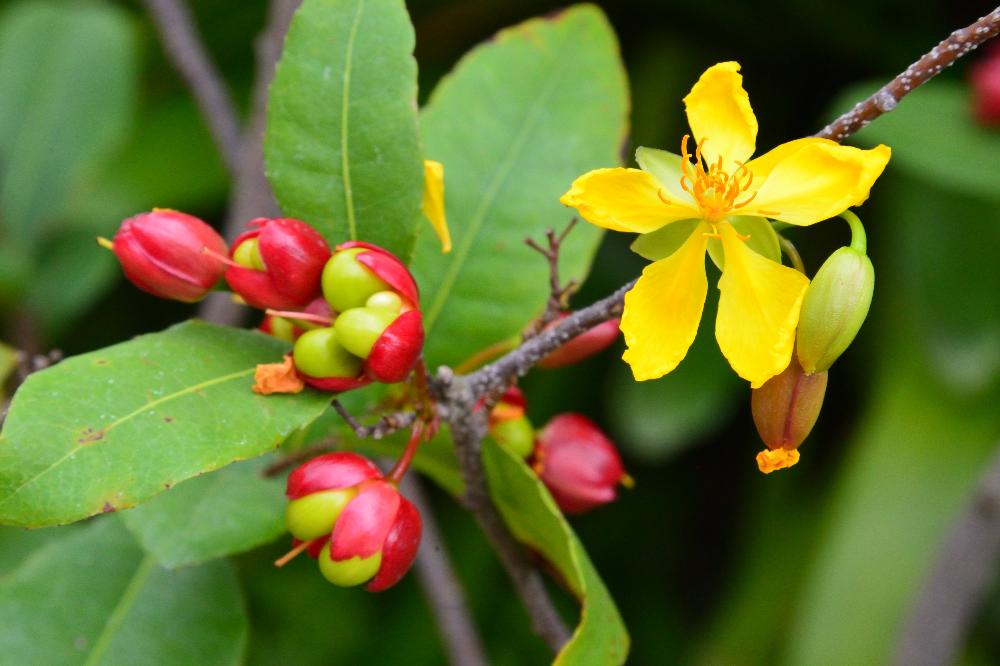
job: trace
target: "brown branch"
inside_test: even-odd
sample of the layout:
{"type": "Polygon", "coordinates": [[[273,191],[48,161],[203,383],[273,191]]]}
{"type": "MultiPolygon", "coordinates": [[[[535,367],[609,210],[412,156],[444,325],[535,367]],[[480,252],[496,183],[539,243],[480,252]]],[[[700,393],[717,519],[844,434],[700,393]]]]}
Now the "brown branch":
{"type": "Polygon", "coordinates": [[[903,97],[938,74],[957,60],[1000,32],[1000,6],[993,11],[967,27],[957,30],[871,96],[855,105],[850,111],[842,115],[814,136],[840,142],[878,117],[893,110],[903,97]]]}
{"type": "Polygon", "coordinates": [[[401,491],[416,507],[422,518],[423,526],[421,543],[415,563],[416,574],[436,620],[450,663],[456,666],[483,666],[487,663],[483,647],[465,600],[465,594],[452,566],[433,512],[419,479],[413,474],[408,474],[403,479],[400,486],[401,491]]]}
{"type": "Polygon", "coordinates": [[[559,265],[560,251],[562,244],[579,220],[573,217],[562,232],[557,235],[554,230],[550,228],[545,231],[547,247],[543,247],[536,241],[530,237],[525,239],[525,244],[539,253],[545,258],[549,266],[549,284],[550,292],[544,313],[530,325],[528,329],[523,332],[524,340],[535,336],[547,325],[556,320],[560,313],[566,309],[568,297],[577,285],[575,280],[570,280],[563,286],[559,276],[559,265]]]}
{"type": "Polygon", "coordinates": [[[920,593],[905,622],[897,645],[894,663],[907,666],[942,665],[955,662],[978,610],[997,575],[1000,558],[1000,448],[977,485],[969,501],[952,525],[922,586],[920,593]]]}
{"type": "Polygon", "coordinates": [[[418,416],[416,412],[406,411],[395,412],[381,417],[375,424],[368,426],[362,424],[335,398],[331,403],[334,408],[343,419],[352,429],[359,439],[373,439],[378,440],[399,430],[409,427],[416,421],[418,416]]]}
{"type": "Polygon", "coordinates": [[[207,53],[190,12],[182,0],[142,0],[162,40],[166,54],[191,90],[224,162],[231,173],[237,171],[240,153],[240,136],[238,116],[222,77],[207,53]]]}

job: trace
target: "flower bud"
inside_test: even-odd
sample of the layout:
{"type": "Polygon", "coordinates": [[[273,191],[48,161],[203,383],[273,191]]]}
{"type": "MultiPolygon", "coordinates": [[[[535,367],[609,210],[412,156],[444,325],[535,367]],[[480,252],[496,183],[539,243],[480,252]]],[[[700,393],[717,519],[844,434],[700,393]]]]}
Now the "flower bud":
{"type": "Polygon", "coordinates": [[[761,438],[769,449],[758,453],[757,462],[761,471],[767,473],[794,465],[799,461],[798,448],[812,430],[821,410],[827,384],[827,375],[826,371],[813,374],[806,374],[793,355],[789,366],[781,373],[771,378],[760,387],[752,391],[751,404],[753,419],[761,438]]]}
{"type": "Polygon", "coordinates": [[[225,242],[217,232],[198,218],[176,211],[164,209],[155,209],[124,220],[111,243],[102,239],[101,243],[112,249],[121,264],[126,277],[139,288],[159,297],[194,303],[204,297],[222,277],[226,267],[218,257],[226,252],[225,242]]]}
{"type": "Polygon", "coordinates": [[[566,413],[555,417],[540,431],[535,448],[533,467],[552,495],[558,506],[566,513],[582,513],[616,499],[618,484],[630,486],[632,481],[625,471],[616,447],[594,422],[580,414],[566,413]]]}
{"type": "Polygon", "coordinates": [[[418,511],[409,501],[400,496],[395,486],[383,480],[382,474],[370,461],[355,453],[339,452],[318,457],[297,468],[289,477],[286,494],[291,500],[285,517],[297,543],[309,540],[308,552],[318,559],[321,573],[332,583],[343,586],[357,585],[370,580],[367,590],[375,592],[387,589],[400,580],[413,563],[421,538],[422,524],[418,511]]]}
{"type": "Polygon", "coordinates": [[[394,383],[402,381],[410,374],[420,357],[424,341],[424,330],[422,324],[422,316],[419,310],[410,310],[397,316],[382,332],[373,344],[364,364],[365,371],[370,378],[383,383],[394,383]]]}
{"type": "Polygon", "coordinates": [[[412,309],[418,306],[419,298],[416,284],[406,266],[390,252],[372,244],[354,241],[339,245],[322,270],[322,293],[334,311],[341,312],[366,305],[367,300],[380,291],[394,291],[404,299],[404,308],[412,309]]]}
{"type": "MultiPolygon", "coordinates": [[[[534,450],[535,431],[532,425],[525,415],[526,401],[523,392],[516,386],[510,386],[491,411],[489,417],[489,435],[496,441],[521,458],[528,458],[534,450]]],[[[475,408],[481,409],[482,400],[475,408]]]]}
{"type": "MultiPolygon", "coordinates": [[[[547,369],[553,369],[577,363],[590,357],[604,350],[616,340],[619,334],[620,319],[616,318],[604,322],[593,327],[581,334],[571,339],[539,361],[538,366],[547,369]]],[[[547,327],[550,328],[556,325],[570,313],[565,313],[547,327]]]]}
{"type": "Polygon", "coordinates": [[[304,222],[289,218],[258,218],[248,224],[253,228],[236,237],[231,250],[231,258],[237,264],[227,269],[224,275],[229,286],[250,305],[257,308],[292,309],[307,305],[320,294],[320,277],[330,254],[329,246],[317,231],[304,222]]]}
{"type": "Polygon", "coordinates": [[[994,45],[987,53],[970,67],[969,75],[972,91],[973,112],[977,120],[984,125],[996,126],[1000,124],[1000,47],[994,45]]]}
{"type": "Polygon", "coordinates": [[[341,392],[364,386],[372,381],[362,372],[363,362],[343,347],[338,341],[335,329],[331,327],[315,329],[304,333],[296,340],[292,354],[296,369],[303,381],[317,389],[333,392],[341,392]]]}
{"type": "Polygon", "coordinates": [[[822,265],[810,284],[805,296],[798,324],[796,346],[798,359],[803,369],[809,374],[826,371],[854,340],[867,315],[872,297],[874,285],[874,269],[866,254],[849,247],[842,247],[833,253],[822,265]]]}

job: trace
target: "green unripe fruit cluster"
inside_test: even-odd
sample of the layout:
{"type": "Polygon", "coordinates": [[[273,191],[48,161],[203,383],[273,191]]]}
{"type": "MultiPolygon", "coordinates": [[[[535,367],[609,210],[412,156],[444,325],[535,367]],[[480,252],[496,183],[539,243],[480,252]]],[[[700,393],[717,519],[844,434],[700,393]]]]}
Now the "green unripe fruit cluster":
{"type": "Polygon", "coordinates": [[[397,316],[397,312],[384,308],[363,306],[353,308],[343,312],[335,319],[334,326],[338,342],[351,353],[362,358],[367,358],[377,340],[397,316]]]}
{"type": "Polygon", "coordinates": [[[345,507],[357,494],[356,488],[337,489],[316,492],[292,501],[287,505],[285,516],[287,528],[295,537],[302,541],[310,541],[330,533],[333,525],[345,507]]]}
{"type": "Polygon", "coordinates": [[[382,560],[382,553],[378,552],[366,558],[356,557],[340,561],[333,561],[330,556],[330,546],[328,542],[323,548],[318,558],[319,568],[323,576],[330,582],[336,585],[345,587],[358,585],[369,580],[378,573],[382,560]]]}
{"type": "Polygon", "coordinates": [[[295,339],[295,325],[289,320],[283,317],[272,316],[270,319],[270,334],[274,337],[292,343],[295,339]]]}
{"type": "Polygon", "coordinates": [[[266,271],[266,266],[260,253],[258,238],[254,237],[243,241],[236,249],[233,253],[233,261],[238,264],[247,268],[260,271],[266,271]]]}
{"type": "Polygon", "coordinates": [[[295,343],[293,350],[293,357],[296,368],[301,372],[312,377],[356,377],[361,370],[363,360],[352,354],[338,341],[335,329],[331,327],[317,329],[305,332],[295,343]]]}
{"type": "Polygon", "coordinates": [[[386,309],[397,313],[401,312],[403,305],[403,299],[399,294],[393,291],[380,291],[369,297],[365,303],[365,307],[386,309]]]}
{"type": "Polygon", "coordinates": [[[343,312],[352,308],[364,306],[367,300],[376,293],[391,290],[388,285],[355,259],[358,254],[366,250],[363,248],[353,248],[334,253],[323,269],[321,281],[323,295],[335,312],[343,312]]]}

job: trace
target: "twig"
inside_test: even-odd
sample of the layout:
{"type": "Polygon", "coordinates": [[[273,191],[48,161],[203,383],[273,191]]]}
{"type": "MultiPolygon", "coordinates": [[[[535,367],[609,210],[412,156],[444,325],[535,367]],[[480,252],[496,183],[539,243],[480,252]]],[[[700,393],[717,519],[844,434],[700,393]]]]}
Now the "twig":
{"type": "Polygon", "coordinates": [[[967,27],[957,30],[871,96],[858,104],[820,131],[815,136],[840,142],[878,117],[893,110],[904,96],[938,74],[958,59],[1000,33],[1000,6],[993,11],[967,27]]]}
{"type": "Polygon", "coordinates": [[[893,663],[906,666],[943,665],[954,663],[977,611],[997,574],[997,567],[1000,562],[1000,448],[977,486],[970,500],[953,524],[922,587],[921,592],[904,623],[893,663]]]}
{"type": "Polygon", "coordinates": [[[554,321],[567,306],[567,299],[577,285],[575,280],[570,280],[563,286],[559,276],[559,262],[561,245],[577,223],[578,219],[573,217],[562,232],[558,236],[551,227],[545,231],[547,242],[547,247],[543,247],[530,237],[525,239],[525,244],[540,253],[547,261],[549,265],[549,281],[550,293],[546,304],[546,308],[542,315],[532,323],[524,333],[524,339],[528,339],[538,334],[547,325],[554,321]]]}
{"type": "Polygon", "coordinates": [[[404,477],[401,483],[401,491],[416,507],[422,518],[423,526],[421,545],[415,563],[416,574],[436,620],[450,663],[456,666],[479,666],[487,663],[479,636],[466,603],[463,589],[455,574],[433,512],[419,479],[413,473],[404,477]]]}
{"type": "Polygon", "coordinates": [[[373,439],[377,440],[413,424],[417,418],[417,413],[409,411],[394,412],[382,417],[374,424],[370,426],[363,425],[352,415],[346,409],[338,400],[334,399],[331,403],[334,408],[343,419],[352,429],[359,439],[373,439]]]}
{"type": "Polygon", "coordinates": [[[142,0],[163,42],[165,52],[191,90],[224,162],[231,173],[237,171],[241,148],[238,116],[222,77],[208,55],[189,11],[182,0],[142,0]]]}

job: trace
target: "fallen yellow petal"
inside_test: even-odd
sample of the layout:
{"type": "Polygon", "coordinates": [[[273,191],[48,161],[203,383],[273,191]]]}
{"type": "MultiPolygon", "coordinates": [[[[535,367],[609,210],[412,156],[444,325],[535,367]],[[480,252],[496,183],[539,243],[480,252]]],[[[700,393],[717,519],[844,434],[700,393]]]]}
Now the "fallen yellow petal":
{"type": "Polygon", "coordinates": [[[291,355],[285,355],[282,363],[262,364],[256,365],[255,376],[255,382],[252,388],[253,392],[262,395],[268,395],[276,393],[285,393],[296,394],[304,390],[304,383],[296,373],[291,355]]]}
{"type": "Polygon", "coordinates": [[[425,177],[422,206],[424,212],[441,243],[442,253],[448,253],[453,248],[449,229],[447,224],[444,200],[444,168],[442,163],[431,160],[424,160],[424,177],[425,177]]]}
{"type": "Polygon", "coordinates": [[[773,450],[769,449],[765,449],[757,454],[756,459],[760,471],[765,474],[794,466],[800,460],[800,455],[797,450],[777,449],[773,450]]]}

